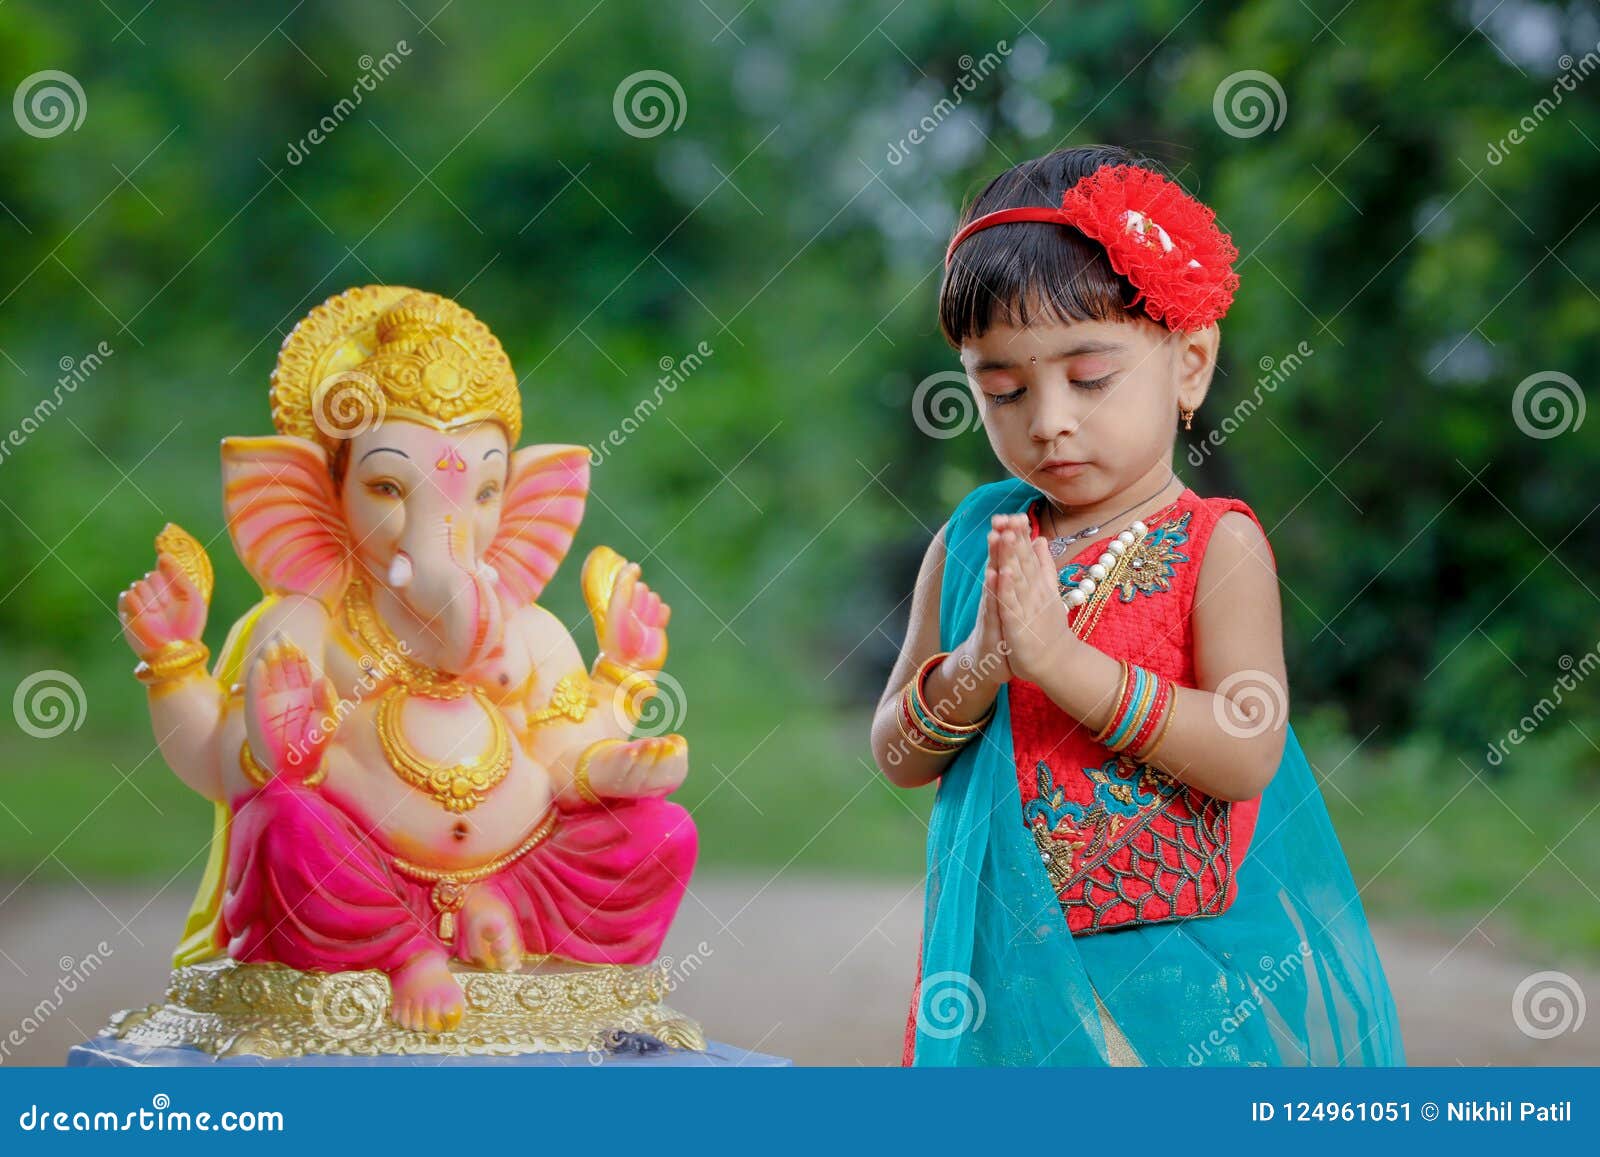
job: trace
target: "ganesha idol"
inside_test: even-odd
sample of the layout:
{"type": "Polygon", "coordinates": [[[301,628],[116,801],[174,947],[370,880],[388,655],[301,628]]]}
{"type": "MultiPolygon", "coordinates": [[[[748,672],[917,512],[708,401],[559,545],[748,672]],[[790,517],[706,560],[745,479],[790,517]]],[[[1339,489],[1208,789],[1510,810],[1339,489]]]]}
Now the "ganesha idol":
{"type": "Polygon", "coordinates": [[[114,1019],[112,1034],[142,1043],[283,1056],[328,1052],[503,1054],[587,1049],[606,1029],[662,1046],[705,1048],[697,1026],[660,1003],[667,977],[657,954],[694,868],[698,836],[686,810],[664,799],[686,778],[687,742],[677,733],[632,738],[667,654],[668,605],[640,579],[640,568],[601,546],[588,555],[580,578],[599,653],[588,667],[566,626],[538,601],[569,549],[586,507],[589,448],[556,444],[523,446],[519,384],[501,344],[483,323],[449,299],[400,286],[351,288],[314,309],[285,340],[270,383],[274,437],[230,437],[222,443],[223,504],[233,548],[264,595],[231,629],[214,667],[201,639],[213,586],[212,565],[197,540],[171,524],[157,537],[157,566],[123,593],[118,604],[161,752],[175,774],[218,809],[210,862],[177,954],[169,1001],[114,1019]]]}

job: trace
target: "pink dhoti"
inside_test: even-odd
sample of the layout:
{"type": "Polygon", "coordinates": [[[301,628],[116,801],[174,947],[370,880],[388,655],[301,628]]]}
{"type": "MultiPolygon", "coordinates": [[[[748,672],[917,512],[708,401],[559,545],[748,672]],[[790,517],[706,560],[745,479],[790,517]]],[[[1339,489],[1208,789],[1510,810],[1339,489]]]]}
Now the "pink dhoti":
{"type": "MultiPolygon", "coordinates": [[[[444,951],[465,960],[469,948],[459,926],[448,942],[442,937],[433,884],[404,875],[391,856],[349,814],[318,791],[279,777],[235,800],[219,931],[230,957],[240,961],[274,961],[303,970],[338,971],[375,968],[390,974],[420,952],[444,951]]],[[[697,833],[685,809],[661,799],[632,799],[554,812],[550,835],[494,874],[470,886],[497,890],[516,917],[525,952],[596,964],[644,964],[654,960],[687,886],[697,853],[697,833]]]]}

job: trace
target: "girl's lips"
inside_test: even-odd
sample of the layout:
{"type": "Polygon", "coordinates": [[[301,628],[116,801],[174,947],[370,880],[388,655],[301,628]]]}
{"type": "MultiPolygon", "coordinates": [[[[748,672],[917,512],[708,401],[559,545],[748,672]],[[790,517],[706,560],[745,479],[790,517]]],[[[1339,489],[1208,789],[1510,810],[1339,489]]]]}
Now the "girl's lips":
{"type": "Polygon", "coordinates": [[[1084,469],[1088,464],[1084,462],[1062,462],[1060,463],[1048,463],[1041,466],[1041,471],[1056,477],[1071,477],[1084,469]]]}

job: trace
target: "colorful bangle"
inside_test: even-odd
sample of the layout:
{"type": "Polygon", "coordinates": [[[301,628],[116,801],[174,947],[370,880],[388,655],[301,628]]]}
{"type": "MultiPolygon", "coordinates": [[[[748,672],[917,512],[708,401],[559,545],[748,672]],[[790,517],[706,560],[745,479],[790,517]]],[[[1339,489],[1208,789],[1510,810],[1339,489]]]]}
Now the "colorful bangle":
{"type": "Polygon", "coordinates": [[[977,732],[961,733],[938,729],[937,725],[923,718],[917,708],[917,695],[918,675],[914,675],[905,685],[897,697],[897,722],[902,738],[913,747],[927,754],[946,755],[959,750],[977,732]]]}
{"type": "Polygon", "coordinates": [[[924,661],[908,684],[912,706],[917,716],[924,724],[924,730],[929,730],[942,738],[962,742],[976,735],[992,719],[996,704],[991,704],[987,711],[977,720],[970,723],[951,721],[944,718],[928,705],[925,694],[925,683],[929,674],[948,657],[949,652],[939,652],[924,661]]]}
{"type": "Polygon", "coordinates": [[[941,732],[925,723],[916,710],[912,685],[909,681],[898,696],[898,716],[902,734],[920,748],[942,754],[957,749],[963,745],[967,737],[941,732]]]}
{"type": "Polygon", "coordinates": [[[960,741],[954,742],[943,740],[929,734],[918,726],[915,720],[908,716],[909,698],[904,692],[900,696],[896,718],[902,738],[912,747],[927,754],[934,755],[946,755],[958,750],[964,745],[960,741]]]}
{"type": "Polygon", "coordinates": [[[1119,689],[1114,709],[1106,725],[1092,737],[1095,742],[1104,744],[1127,709],[1131,688],[1129,664],[1125,659],[1118,659],[1120,676],[1119,689]]]}
{"type": "Polygon", "coordinates": [[[1152,760],[1157,750],[1163,741],[1176,709],[1175,697],[1170,697],[1170,709],[1166,712],[1154,741],[1147,750],[1136,756],[1140,761],[1147,763],[1152,760]]]}
{"type": "Polygon", "coordinates": [[[1135,683],[1132,706],[1106,744],[1114,750],[1122,750],[1125,746],[1148,709],[1153,685],[1150,672],[1138,665],[1131,665],[1135,683]]]}
{"type": "Polygon", "coordinates": [[[1142,747],[1157,724],[1165,715],[1173,694],[1172,682],[1154,671],[1120,658],[1122,677],[1116,708],[1107,723],[1093,738],[1111,750],[1136,752],[1142,747]]]}
{"type": "Polygon", "coordinates": [[[1147,742],[1162,717],[1172,692],[1171,681],[1158,678],[1155,694],[1150,710],[1146,713],[1143,723],[1126,746],[1126,750],[1136,755],[1147,742]]]}
{"type": "Polygon", "coordinates": [[[902,694],[907,716],[919,730],[939,740],[959,746],[977,735],[978,731],[955,731],[942,726],[937,717],[932,717],[918,706],[919,699],[912,690],[902,694]]]}
{"type": "Polygon", "coordinates": [[[1136,665],[1134,669],[1142,684],[1136,701],[1126,725],[1118,734],[1113,736],[1113,749],[1119,752],[1129,750],[1143,731],[1158,703],[1162,678],[1154,672],[1136,665]]]}

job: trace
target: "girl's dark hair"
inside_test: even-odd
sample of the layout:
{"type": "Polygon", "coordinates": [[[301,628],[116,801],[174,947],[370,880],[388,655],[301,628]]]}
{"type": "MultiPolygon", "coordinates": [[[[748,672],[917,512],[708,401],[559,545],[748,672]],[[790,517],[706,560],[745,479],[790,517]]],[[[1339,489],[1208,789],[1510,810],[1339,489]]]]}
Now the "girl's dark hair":
{"type": "MultiPolygon", "coordinates": [[[[1041,313],[1060,321],[1120,321],[1143,313],[1124,305],[1138,294],[1129,282],[1113,270],[1103,247],[1072,227],[1020,221],[989,227],[972,234],[956,251],[942,282],[939,303],[940,326],[949,344],[958,349],[966,338],[982,336],[996,322],[1024,326],[1041,313]]],[[[1059,207],[1066,190],[1102,166],[1124,164],[1157,167],[1117,146],[1087,146],[1060,150],[1015,166],[996,177],[964,210],[958,228],[991,211],[1022,206],[1059,207]]]]}

